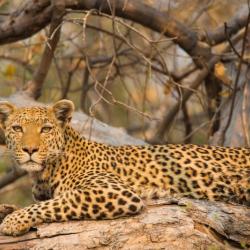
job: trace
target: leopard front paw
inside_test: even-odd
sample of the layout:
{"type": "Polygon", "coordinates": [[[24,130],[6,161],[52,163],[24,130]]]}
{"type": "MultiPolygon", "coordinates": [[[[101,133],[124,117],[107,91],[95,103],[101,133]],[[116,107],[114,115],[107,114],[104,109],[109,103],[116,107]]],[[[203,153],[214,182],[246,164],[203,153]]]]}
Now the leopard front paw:
{"type": "Polygon", "coordinates": [[[16,211],[6,216],[0,226],[0,232],[1,232],[6,235],[10,235],[15,236],[21,235],[29,231],[30,227],[32,226],[28,218],[26,220],[25,216],[21,216],[23,215],[18,211],[16,211]]]}

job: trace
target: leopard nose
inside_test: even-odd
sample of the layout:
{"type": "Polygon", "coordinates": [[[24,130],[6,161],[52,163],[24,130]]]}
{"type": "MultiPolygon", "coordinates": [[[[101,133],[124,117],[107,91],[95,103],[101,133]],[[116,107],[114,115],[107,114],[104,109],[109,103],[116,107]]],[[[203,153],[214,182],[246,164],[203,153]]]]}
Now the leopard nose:
{"type": "Polygon", "coordinates": [[[31,155],[36,152],[38,151],[38,147],[28,146],[26,146],[22,148],[23,151],[29,153],[31,155]]]}

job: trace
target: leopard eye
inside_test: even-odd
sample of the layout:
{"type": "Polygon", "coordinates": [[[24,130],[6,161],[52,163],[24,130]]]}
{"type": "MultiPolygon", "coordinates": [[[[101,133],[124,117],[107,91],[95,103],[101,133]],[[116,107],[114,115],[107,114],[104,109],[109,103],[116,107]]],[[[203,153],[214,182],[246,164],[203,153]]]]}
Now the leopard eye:
{"type": "Polygon", "coordinates": [[[23,132],[22,127],[18,125],[14,125],[13,127],[12,125],[12,129],[16,132],[23,132]]]}
{"type": "Polygon", "coordinates": [[[52,127],[50,126],[44,126],[43,128],[42,126],[41,133],[47,133],[51,131],[52,127]]]}

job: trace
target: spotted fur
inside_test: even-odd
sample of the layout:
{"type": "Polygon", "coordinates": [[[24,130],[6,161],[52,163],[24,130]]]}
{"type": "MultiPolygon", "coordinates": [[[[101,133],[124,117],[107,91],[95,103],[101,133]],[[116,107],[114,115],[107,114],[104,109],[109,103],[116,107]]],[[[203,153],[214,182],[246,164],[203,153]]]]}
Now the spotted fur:
{"type": "Polygon", "coordinates": [[[184,145],[124,146],[117,147],[86,140],[68,124],[74,107],[72,101],[62,100],[49,107],[18,108],[7,102],[0,102],[0,123],[5,131],[7,145],[20,167],[28,171],[33,181],[33,194],[38,203],[16,211],[6,217],[1,225],[1,232],[10,235],[19,235],[25,233],[32,227],[43,222],[64,221],[76,219],[110,219],[137,214],[142,210],[144,205],[142,199],[145,195],[158,196],[163,193],[172,196],[189,197],[200,199],[231,201],[242,204],[250,201],[249,179],[250,173],[250,148],[232,148],[208,146],[184,145]]]}

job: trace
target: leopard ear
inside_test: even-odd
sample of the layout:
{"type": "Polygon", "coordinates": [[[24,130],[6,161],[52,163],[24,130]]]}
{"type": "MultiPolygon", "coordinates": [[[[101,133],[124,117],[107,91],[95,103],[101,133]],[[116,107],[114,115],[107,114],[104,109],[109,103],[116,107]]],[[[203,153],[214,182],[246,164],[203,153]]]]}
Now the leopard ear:
{"type": "Polygon", "coordinates": [[[74,110],[74,106],[73,102],[69,100],[64,99],[55,103],[52,107],[53,113],[54,111],[55,116],[62,125],[66,124],[66,123],[70,122],[71,118],[72,118],[72,114],[74,110]]]}
{"type": "Polygon", "coordinates": [[[0,127],[1,125],[4,129],[5,127],[5,125],[4,125],[10,114],[14,112],[13,111],[17,108],[15,106],[10,103],[6,101],[0,101],[0,127]]]}

